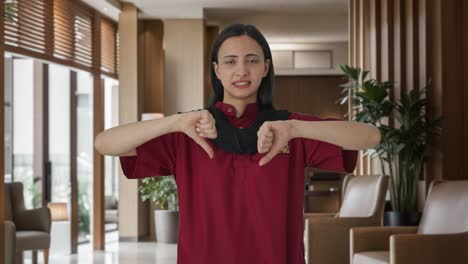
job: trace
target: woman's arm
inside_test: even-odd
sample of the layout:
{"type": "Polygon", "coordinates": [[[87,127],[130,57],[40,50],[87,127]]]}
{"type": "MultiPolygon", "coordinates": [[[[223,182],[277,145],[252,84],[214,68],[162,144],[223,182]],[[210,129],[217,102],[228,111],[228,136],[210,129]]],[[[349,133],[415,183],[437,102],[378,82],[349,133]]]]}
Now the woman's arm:
{"type": "MultiPolygon", "coordinates": [[[[211,123],[215,121],[207,110],[202,111],[182,113],[155,120],[136,122],[111,128],[100,133],[95,140],[95,147],[97,151],[104,155],[117,156],[129,156],[136,155],[136,148],[146,142],[154,138],[170,133],[179,132],[183,132],[193,139],[207,152],[210,157],[213,157],[213,152],[211,148],[204,138],[196,131],[196,127],[203,126],[215,127],[211,123]]],[[[216,138],[216,130],[208,130],[203,137],[208,138],[216,138]]]]}
{"type": "Polygon", "coordinates": [[[305,138],[318,140],[340,146],[344,149],[351,150],[361,150],[375,147],[380,141],[381,136],[379,130],[373,125],[364,123],[349,121],[328,121],[324,122],[320,121],[287,120],[291,122],[291,130],[292,138],[305,138]]]}
{"type": "Polygon", "coordinates": [[[268,153],[260,160],[259,165],[262,166],[268,162],[281,151],[282,148],[288,144],[289,140],[296,138],[305,138],[317,140],[337,145],[348,150],[358,150],[372,148],[380,142],[380,133],[377,128],[369,124],[347,121],[305,121],[292,119],[294,120],[264,122],[258,132],[258,138],[257,147],[259,153],[268,153]]]}

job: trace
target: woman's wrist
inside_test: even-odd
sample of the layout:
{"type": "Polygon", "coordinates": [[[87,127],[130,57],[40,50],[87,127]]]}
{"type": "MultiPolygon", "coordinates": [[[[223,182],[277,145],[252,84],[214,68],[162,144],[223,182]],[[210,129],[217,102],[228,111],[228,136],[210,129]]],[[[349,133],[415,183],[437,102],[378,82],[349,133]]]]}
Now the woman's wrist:
{"type": "Polygon", "coordinates": [[[182,114],[176,114],[166,117],[167,118],[168,126],[168,133],[182,132],[181,120],[183,117],[184,113],[180,113],[182,114]]]}
{"type": "Polygon", "coordinates": [[[290,123],[290,131],[291,139],[296,138],[298,138],[303,137],[300,132],[301,131],[300,126],[300,122],[302,122],[302,121],[292,119],[294,120],[288,120],[288,123],[290,123]]]}

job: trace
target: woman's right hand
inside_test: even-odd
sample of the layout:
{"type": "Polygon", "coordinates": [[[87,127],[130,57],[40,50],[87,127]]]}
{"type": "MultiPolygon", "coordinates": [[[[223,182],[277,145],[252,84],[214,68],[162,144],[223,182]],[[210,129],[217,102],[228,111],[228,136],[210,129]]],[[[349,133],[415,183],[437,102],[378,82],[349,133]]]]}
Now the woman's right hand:
{"type": "Polygon", "coordinates": [[[191,138],[206,151],[210,158],[213,158],[214,154],[212,148],[204,138],[209,138],[213,139],[217,137],[217,133],[215,124],[215,120],[211,114],[208,110],[199,110],[201,111],[188,112],[180,114],[179,131],[184,133],[191,138]]]}

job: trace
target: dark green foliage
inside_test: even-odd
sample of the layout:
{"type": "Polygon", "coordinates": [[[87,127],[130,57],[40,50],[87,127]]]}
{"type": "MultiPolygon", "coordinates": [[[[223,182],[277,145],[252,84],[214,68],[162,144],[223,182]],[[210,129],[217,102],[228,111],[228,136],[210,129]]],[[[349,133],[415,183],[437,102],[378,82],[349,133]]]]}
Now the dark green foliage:
{"type": "Polygon", "coordinates": [[[426,160],[429,135],[437,132],[440,128],[441,117],[431,121],[425,116],[428,103],[425,97],[426,87],[422,89],[413,89],[409,92],[401,94],[400,100],[389,100],[389,90],[394,88],[394,81],[388,81],[382,83],[374,79],[366,80],[368,72],[342,64],[341,68],[349,79],[348,83],[342,86],[344,95],[339,101],[340,105],[351,100],[355,114],[352,118],[356,121],[372,124],[378,128],[381,134],[381,141],[375,148],[365,153],[373,157],[377,156],[380,160],[383,174],[390,176],[391,203],[394,211],[407,212],[417,210],[417,185],[423,164],[426,160]],[[389,126],[389,121],[393,121],[394,126],[389,126]]]}

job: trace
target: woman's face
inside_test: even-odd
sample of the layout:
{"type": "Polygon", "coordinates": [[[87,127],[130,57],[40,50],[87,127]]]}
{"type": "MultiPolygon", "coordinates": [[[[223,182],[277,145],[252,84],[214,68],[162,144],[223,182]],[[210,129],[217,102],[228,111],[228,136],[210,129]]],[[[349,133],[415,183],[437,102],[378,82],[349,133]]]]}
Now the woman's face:
{"type": "Polygon", "coordinates": [[[231,102],[237,100],[247,101],[247,103],[256,102],[258,89],[262,80],[268,73],[270,61],[266,61],[261,46],[253,39],[245,35],[227,38],[222,44],[218,52],[218,63],[213,62],[214,68],[217,78],[221,81],[224,88],[224,102],[231,102]]]}

